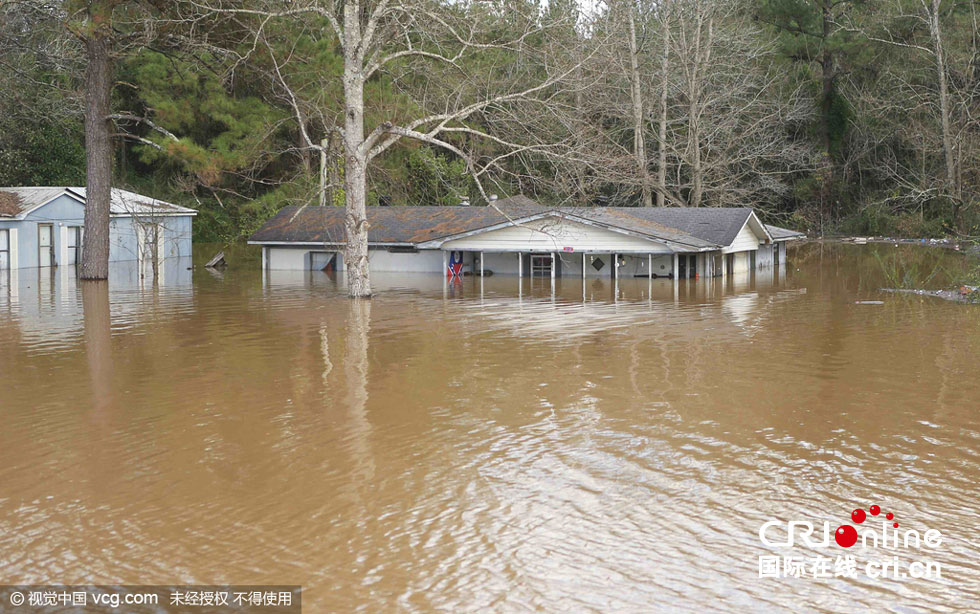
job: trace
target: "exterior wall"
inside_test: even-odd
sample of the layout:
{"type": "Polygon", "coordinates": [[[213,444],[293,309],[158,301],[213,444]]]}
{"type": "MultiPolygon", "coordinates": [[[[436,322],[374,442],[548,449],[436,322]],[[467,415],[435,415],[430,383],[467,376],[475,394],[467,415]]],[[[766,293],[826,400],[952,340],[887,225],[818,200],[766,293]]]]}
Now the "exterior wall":
{"type": "MultiPolygon", "coordinates": [[[[371,271],[384,272],[429,272],[438,273],[442,271],[443,257],[441,250],[423,250],[413,253],[390,252],[385,249],[369,250],[369,265],[371,271]]],[[[471,259],[464,258],[464,262],[471,263],[471,259]]]]}
{"type": "MultiPolygon", "coordinates": [[[[84,226],[84,204],[66,195],[62,195],[30,213],[23,220],[0,219],[0,228],[16,230],[16,244],[12,240],[11,268],[33,268],[39,266],[39,249],[38,244],[39,224],[52,224],[53,266],[71,264],[68,252],[69,227],[84,226]]],[[[134,219],[127,216],[115,216],[110,219],[110,262],[136,260],[139,252],[137,226],[158,223],[160,227],[160,258],[188,257],[192,255],[192,215],[134,219]]]]}
{"type": "Polygon", "coordinates": [[[302,248],[282,247],[270,247],[268,250],[267,269],[272,270],[294,270],[299,271],[308,269],[308,255],[311,249],[306,247],[302,248]]]}
{"type": "Polygon", "coordinates": [[[84,217],[84,207],[79,201],[64,195],[29,213],[23,220],[0,219],[0,228],[15,229],[17,237],[15,247],[12,240],[12,249],[16,249],[16,268],[31,268],[38,267],[39,257],[38,240],[39,224],[52,224],[53,265],[60,264],[63,253],[62,245],[63,235],[60,227],[82,226],[84,217]]]}
{"type": "MultiPolygon", "coordinates": [[[[370,249],[369,254],[370,271],[375,272],[443,273],[443,250],[421,250],[415,253],[390,252],[386,249],[370,249]]],[[[309,246],[296,247],[280,246],[267,246],[265,250],[265,265],[267,269],[301,271],[310,269],[310,252],[327,251],[309,246]]],[[[497,275],[519,275],[517,252],[500,253],[483,252],[484,270],[497,275]]],[[[613,253],[587,253],[585,257],[586,278],[613,278],[613,253]],[[592,264],[597,260],[603,261],[602,269],[596,270],[592,264]]],[[[619,267],[618,275],[622,278],[647,277],[649,260],[648,254],[618,254],[626,263],[619,267]]],[[[583,253],[569,252],[555,252],[557,260],[556,274],[565,277],[581,277],[583,253]]],[[[673,254],[653,254],[652,259],[654,274],[660,278],[673,274],[673,254]]],[[[479,268],[479,252],[464,252],[464,271],[478,274],[479,268]]],[[[530,274],[530,252],[523,252],[524,276],[530,274]]],[[[698,256],[698,271],[705,265],[703,255],[698,256]]],[[[338,271],[343,269],[342,260],[339,259],[338,271]]]]}
{"type": "Polygon", "coordinates": [[[562,252],[565,247],[575,248],[573,253],[590,252],[614,252],[671,253],[671,249],[662,243],[576,222],[554,218],[546,218],[518,226],[511,226],[446,242],[442,247],[447,250],[513,252],[562,252]]]}
{"type": "MultiPolygon", "coordinates": [[[[368,249],[369,267],[372,272],[403,272],[442,273],[443,257],[441,250],[422,250],[412,253],[391,252],[383,249],[368,249]]],[[[310,270],[311,266],[310,252],[333,252],[327,247],[299,246],[295,247],[277,246],[268,246],[266,256],[266,268],[270,270],[286,270],[297,271],[310,270]]],[[[344,270],[342,255],[338,260],[337,271],[344,270]]],[[[468,264],[471,259],[465,259],[468,264]]]]}
{"type": "Polygon", "coordinates": [[[734,253],[734,262],[733,273],[737,275],[749,272],[751,269],[751,251],[742,251],[740,252],[734,253]]]}
{"type": "Polygon", "coordinates": [[[758,247],[756,262],[757,269],[770,268],[773,266],[773,253],[774,247],[778,249],[778,244],[763,244],[758,247]]]}
{"type": "Polygon", "coordinates": [[[723,249],[723,253],[743,252],[749,250],[757,250],[762,239],[755,234],[748,223],[746,223],[729,246],[723,249]]]}
{"type": "MultiPolygon", "coordinates": [[[[514,275],[518,275],[518,257],[517,253],[484,253],[484,269],[491,271],[495,274],[514,275]]],[[[523,257],[526,263],[527,256],[523,257]]],[[[476,273],[479,269],[477,264],[476,273]]]]}
{"type": "Polygon", "coordinates": [[[142,251],[144,258],[149,259],[149,247],[144,245],[140,235],[150,231],[154,226],[158,227],[159,258],[179,258],[192,256],[191,230],[192,216],[147,216],[143,217],[115,216],[110,219],[110,262],[137,260],[142,251]]]}

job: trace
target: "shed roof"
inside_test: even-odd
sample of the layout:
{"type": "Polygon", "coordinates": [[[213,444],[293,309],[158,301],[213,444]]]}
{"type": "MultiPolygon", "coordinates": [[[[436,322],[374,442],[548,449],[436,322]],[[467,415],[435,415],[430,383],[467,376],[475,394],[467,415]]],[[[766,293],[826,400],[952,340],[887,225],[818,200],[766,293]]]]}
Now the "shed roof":
{"type": "Polygon", "coordinates": [[[64,192],[66,188],[52,187],[1,187],[0,191],[3,195],[4,205],[0,215],[7,217],[14,217],[31,210],[52,200],[64,192]]]}
{"type": "MultiPolygon", "coordinates": [[[[86,191],[85,187],[0,187],[0,216],[13,217],[21,216],[47,203],[64,194],[68,194],[84,203],[86,191]]],[[[191,209],[119,188],[112,188],[110,200],[110,215],[196,215],[196,211],[191,209]]]]}

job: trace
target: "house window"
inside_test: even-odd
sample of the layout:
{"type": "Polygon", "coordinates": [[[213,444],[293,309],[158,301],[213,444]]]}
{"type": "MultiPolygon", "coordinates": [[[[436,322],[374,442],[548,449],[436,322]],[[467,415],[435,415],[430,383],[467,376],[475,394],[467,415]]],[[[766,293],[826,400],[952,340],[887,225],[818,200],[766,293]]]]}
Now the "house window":
{"type": "Polygon", "coordinates": [[[553,256],[550,254],[545,255],[531,255],[531,272],[532,276],[550,276],[552,269],[552,260],[553,256]]]}
{"type": "Polygon", "coordinates": [[[67,249],[68,265],[74,265],[80,262],[81,258],[82,234],[82,227],[78,226],[71,226],[67,228],[67,249]]]}
{"type": "Polygon", "coordinates": [[[0,270],[8,270],[10,266],[10,249],[9,230],[5,229],[0,229],[0,270]]]}

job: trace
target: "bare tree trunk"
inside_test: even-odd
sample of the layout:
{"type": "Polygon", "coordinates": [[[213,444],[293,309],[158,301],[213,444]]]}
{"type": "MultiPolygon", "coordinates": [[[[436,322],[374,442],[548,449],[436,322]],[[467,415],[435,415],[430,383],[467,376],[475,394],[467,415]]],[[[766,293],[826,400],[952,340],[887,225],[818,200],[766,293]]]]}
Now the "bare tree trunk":
{"type": "Polygon", "coordinates": [[[638,60],[639,51],[637,42],[634,10],[631,5],[628,10],[630,69],[631,93],[634,129],[634,155],[641,183],[642,197],[642,207],[653,207],[652,194],[647,163],[644,133],[644,111],[642,86],[638,60]]]}
{"type": "Polygon", "coordinates": [[[363,58],[361,49],[360,2],[348,1],[344,7],[345,63],[344,73],[345,117],[344,148],[345,152],[346,249],[345,254],[345,265],[349,296],[355,298],[371,296],[368,254],[368,223],[366,217],[366,179],[368,155],[362,148],[364,141],[364,93],[363,58]]]}
{"type": "Polygon", "coordinates": [[[821,67],[822,93],[821,107],[822,115],[822,134],[823,148],[829,160],[832,154],[832,131],[830,114],[835,84],[834,59],[829,44],[832,23],[831,4],[830,0],[823,0],[821,7],[822,15],[823,50],[820,62],[821,67]]]}
{"type": "Polygon", "coordinates": [[[697,9],[696,26],[693,57],[693,65],[689,79],[689,118],[689,143],[691,171],[691,190],[688,202],[689,206],[696,207],[700,206],[703,193],[704,174],[702,164],[700,125],[702,84],[701,79],[707,69],[712,41],[713,25],[711,17],[707,21],[707,32],[703,32],[705,18],[703,8],[699,5],[697,9]]]}
{"type": "Polygon", "coordinates": [[[939,89],[942,134],[947,184],[947,188],[954,197],[958,197],[958,191],[956,177],[956,168],[954,156],[954,144],[951,131],[950,110],[950,103],[946,73],[945,59],[939,20],[940,0],[932,0],[932,5],[929,17],[929,24],[934,47],[939,89]]]}
{"type": "Polygon", "coordinates": [[[112,84],[112,68],[109,50],[110,43],[106,37],[94,35],[85,39],[86,54],[88,61],[85,78],[86,104],[84,121],[87,171],[86,200],[84,219],[84,234],[80,278],[86,280],[101,280],[108,278],[109,244],[109,223],[112,171],[112,152],[110,132],[110,95],[112,84]]]}
{"type": "Polygon", "coordinates": [[[660,113],[658,129],[658,160],[656,206],[661,207],[665,205],[666,182],[667,142],[666,144],[667,130],[668,75],[669,65],[669,51],[670,47],[669,38],[669,23],[666,15],[662,15],[663,27],[662,33],[663,41],[663,48],[661,60],[661,72],[660,113]]]}

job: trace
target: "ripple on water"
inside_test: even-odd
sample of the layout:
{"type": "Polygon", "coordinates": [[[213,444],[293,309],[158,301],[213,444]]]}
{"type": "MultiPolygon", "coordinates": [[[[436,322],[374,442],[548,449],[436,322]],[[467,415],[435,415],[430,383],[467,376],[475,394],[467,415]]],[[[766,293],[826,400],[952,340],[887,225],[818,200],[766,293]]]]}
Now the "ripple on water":
{"type": "MultiPolygon", "coordinates": [[[[861,252],[824,249],[823,268],[803,250],[794,252],[798,265],[772,279],[684,282],[569,282],[551,285],[497,276],[443,289],[441,277],[377,278],[374,299],[350,303],[326,275],[279,276],[230,271],[221,279],[204,272],[154,288],[112,286],[104,297],[69,284],[0,299],[0,560],[11,582],[167,582],[301,583],[308,606],[317,611],[496,612],[801,611],[964,611],[974,606],[980,551],[975,536],[980,429],[973,375],[980,369],[980,320],[951,305],[888,298],[882,306],[855,306],[860,287],[848,269],[861,252]],[[893,509],[905,528],[939,528],[946,536],[941,549],[921,554],[942,564],[944,581],[758,578],[759,526],[771,518],[839,524],[856,508],[873,503],[893,509]]],[[[825,552],[801,547],[794,555],[814,556],[825,552]]]]}

